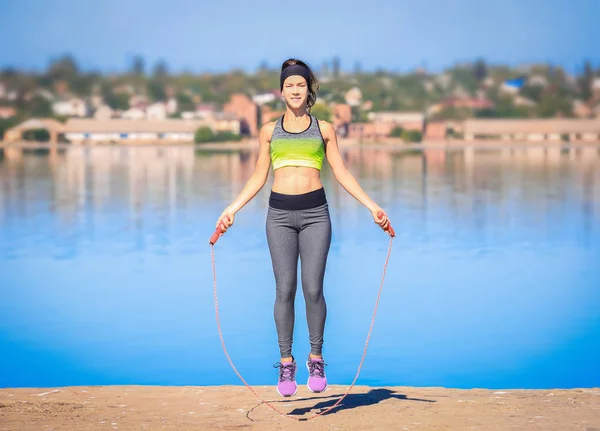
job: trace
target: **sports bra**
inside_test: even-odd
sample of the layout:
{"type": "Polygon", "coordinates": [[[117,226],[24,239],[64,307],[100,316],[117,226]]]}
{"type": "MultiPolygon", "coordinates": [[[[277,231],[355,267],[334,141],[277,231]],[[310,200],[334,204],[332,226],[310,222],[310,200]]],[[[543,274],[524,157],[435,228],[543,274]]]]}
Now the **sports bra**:
{"type": "Polygon", "coordinates": [[[315,168],[321,170],[322,164],[325,154],[325,144],[318,124],[318,120],[314,117],[310,115],[310,123],[307,129],[298,133],[286,131],[283,126],[283,116],[276,121],[276,124],[271,139],[270,150],[270,154],[274,170],[286,166],[298,166],[315,168]]]}

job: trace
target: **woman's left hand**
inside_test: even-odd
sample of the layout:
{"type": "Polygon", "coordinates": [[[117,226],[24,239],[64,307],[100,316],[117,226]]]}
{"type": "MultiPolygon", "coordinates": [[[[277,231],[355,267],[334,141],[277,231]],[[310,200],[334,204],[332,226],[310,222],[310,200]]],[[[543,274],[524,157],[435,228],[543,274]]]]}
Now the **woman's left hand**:
{"type": "Polygon", "coordinates": [[[389,220],[385,211],[379,207],[377,207],[377,208],[371,211],[375,223],[379,225],[382,229],[387,230],[390,224],[389,220]],[[378,215],[379,212],[383,213],[383,217],[380,218],[378,215]]]}

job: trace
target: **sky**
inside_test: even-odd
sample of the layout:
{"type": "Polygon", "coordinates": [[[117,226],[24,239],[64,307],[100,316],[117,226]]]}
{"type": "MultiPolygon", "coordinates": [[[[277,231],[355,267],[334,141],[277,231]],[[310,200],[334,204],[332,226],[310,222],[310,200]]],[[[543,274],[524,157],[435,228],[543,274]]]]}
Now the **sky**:
{"type": "Polygon", "coordinates": [[[148,71],[161,59],[166,61],[171,72],[224,72],[235,68],[253,72],[264,62],[277,69],[288,57],[301,58],[316,69],[335,56],[340,58],[342,70],[352,71],[357,61],[365,71],[380,69],[404,72],[420,67],[437,72],[455,64],[482,58],[489,63],[514,66],[541,62],[562,66],[571,73],[580,72],[586,59],[596,68],[600,67],[600,0],[594,0],[334,0],[330,1],[242,0],[32,0],[0,0],[0,38],[3,42],[0,55],[0,66],[39,71],[45,70],[52,59],[67,53],[73,55],[82,69],[106,72],[119,72],[129,69],[134,55],[142,55],[148,71]]]}

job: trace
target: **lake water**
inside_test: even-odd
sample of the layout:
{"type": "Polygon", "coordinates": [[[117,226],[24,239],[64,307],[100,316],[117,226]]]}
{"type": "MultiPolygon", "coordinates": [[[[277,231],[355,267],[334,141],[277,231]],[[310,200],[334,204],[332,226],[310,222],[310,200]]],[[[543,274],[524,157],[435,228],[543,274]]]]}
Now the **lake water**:
{"type": "MultiPolygon", "coordinates": [[[[369,195],[387,211],[396,233],[377,317],[359,384],[499,388],[559,388],[600,387],[600,150],[594,147],[574,149],[433,150],[345,149],[346,164],[369,195]]],[[[0,149],[0,387],[37,387],[122,384],[197,385],[241,384],[224,356],[216,328],[209,238],[219,214],[237,195],[254,169],[255,151],[200,151],[190,147],[112,147],[64,149],[63,151],[0,149]]],[[[251,385],[271,385],[276,383],[278,350],[273,313],[275,285],[264,229],[272,171],[267,184],[237,215],[235,225],[215,246],[221,324],[231,359],[251,385]]],[[[333,236],[324,286],[328,307],[324,351],[331,384],[350,384],[355,374],[367,334],[390,238],[374,224],[371,215],[339,185],[326,164],[322,173],[333,224],[333,236]]],[[[309,351],[303,296],[298,288],[294,354],[301,363],[309,351]]],[[[305,381],[306,368],[299,368],[299,384],[305,381]]]]}

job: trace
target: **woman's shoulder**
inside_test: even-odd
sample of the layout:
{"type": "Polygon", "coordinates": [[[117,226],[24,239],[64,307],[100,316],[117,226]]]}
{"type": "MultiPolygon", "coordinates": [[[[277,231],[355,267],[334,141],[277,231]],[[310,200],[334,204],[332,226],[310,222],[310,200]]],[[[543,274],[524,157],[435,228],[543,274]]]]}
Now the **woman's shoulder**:
{"type": "Polygon", "coordinates": [[[277,121],[273,121],[266,123],[261,127],[260,134],[263,137],[267,137],[265,138],[270,139],[276,126],[277,121]]]}
{"type": "Polygon", "coordinates": [[[321,120],[317,119],[317,123],[322,134],[327,134],[331,133],[334,129],[333,130],[333,125],[329,122],[325,120],[321,120]]]}
{"type": "Polygon", "coordinates": [[[264,125],[260,128],[263,129],[273,129],[276,125],[277,122],[275,121],[270,121],[270,122],[263,124],[264,125]]]}

